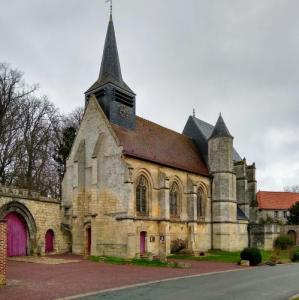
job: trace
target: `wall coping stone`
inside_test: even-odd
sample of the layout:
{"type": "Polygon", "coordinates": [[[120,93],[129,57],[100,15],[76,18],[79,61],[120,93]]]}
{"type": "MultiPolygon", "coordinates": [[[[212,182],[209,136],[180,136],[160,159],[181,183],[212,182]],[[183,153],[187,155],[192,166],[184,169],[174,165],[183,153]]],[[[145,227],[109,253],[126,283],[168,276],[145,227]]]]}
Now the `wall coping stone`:
{"type": "Polygon", "coordinates": [[[0,197],[8,197],[20,199],[24,199],[28,200],[44,202],[49,203],[60,204],[60,200],[44,196],[41,196],[39,192],[34,191],[26,189],[19,188],[7,186],[0,185],[0,197]]]}

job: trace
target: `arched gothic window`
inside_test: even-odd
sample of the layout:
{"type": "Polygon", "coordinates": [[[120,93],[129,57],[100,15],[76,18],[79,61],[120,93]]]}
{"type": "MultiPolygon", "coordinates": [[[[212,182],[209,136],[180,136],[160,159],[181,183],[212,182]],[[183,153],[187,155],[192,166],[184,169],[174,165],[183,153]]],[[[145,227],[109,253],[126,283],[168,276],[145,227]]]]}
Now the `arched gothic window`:
{"type": "Polygon", "coordinates": [[[148,210],[148,206],[147,208],[148,202],[148,183],[146,178],[143,175],[138,178],[136,188],[136,209],[137,213],[142,214],[147,214],[148,210]]]}
{"type": "Polygon", "coordinates": [[[170,216],[172,217],[179,216],[179,189],[177,183],[174,183],[171,185],[169,197],[170,212],[170,216]]]}
{"type": "Polygon", "coordinates": [[[201,188],[199,188],[197,192],[197,217],[199,218],[203,216],[203,210],[204,194],[201,188]]]}

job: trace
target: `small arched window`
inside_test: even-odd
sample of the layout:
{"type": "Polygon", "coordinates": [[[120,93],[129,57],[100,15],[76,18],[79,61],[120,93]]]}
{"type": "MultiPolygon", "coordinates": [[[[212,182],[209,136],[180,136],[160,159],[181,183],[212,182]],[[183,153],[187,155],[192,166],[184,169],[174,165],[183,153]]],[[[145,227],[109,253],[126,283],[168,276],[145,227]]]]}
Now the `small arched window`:
{"type": "Polygon", "coordinates": [[[171,186],[170,190],[169,199],[170,211],[170,215],[171,217],[175,217],[179,216],[179,189],[177,183],[173,183],[171,186]]]}
{"type": "Polygon", "coordinates": [[[197,192],[197,217],[199,218],[203,216],[203,210],[204,198],[204,194],[201,188],[199,188],[197,192]]]}
{"type": "Polygon", "coordinates": [[[148,206],[147,208],[148,202],[148,183],[146,178],[143,175],[138,178],[136,188],[136,209],[137,213],[142,214],[147,214],[148,210],[148,206]]]}

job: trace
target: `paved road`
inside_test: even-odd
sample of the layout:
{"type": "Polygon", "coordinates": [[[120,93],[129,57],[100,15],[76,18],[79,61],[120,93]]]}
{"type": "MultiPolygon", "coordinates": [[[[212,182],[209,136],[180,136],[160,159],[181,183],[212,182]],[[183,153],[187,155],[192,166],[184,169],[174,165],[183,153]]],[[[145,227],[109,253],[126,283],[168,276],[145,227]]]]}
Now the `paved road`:
{"type": "Polygon", "coordinates": [[[120,291],[81,298],[83,300],[98,300],[96,299],[113,300],[135,299],[142,300],[169,300],[177,299],[186,300],[200,299],[227,300],[235,299],[248,300],[262,300],[266,299],[277,300],[281,299],[285,300],[294,295],[299,293],[299,264],[292,264],[273,267],[267,266],[226,273],[208,275],[159,283],[141,287],[128,289],[120,291]]]}

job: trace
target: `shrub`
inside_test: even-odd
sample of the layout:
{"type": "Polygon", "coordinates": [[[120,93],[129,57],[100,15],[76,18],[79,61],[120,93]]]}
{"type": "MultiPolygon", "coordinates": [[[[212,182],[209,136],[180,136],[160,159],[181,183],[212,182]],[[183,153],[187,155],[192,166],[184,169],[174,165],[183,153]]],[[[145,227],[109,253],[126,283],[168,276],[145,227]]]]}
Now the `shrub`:
{"type": "Polygon", "coordinates": [[[289,237],[285,235],[284,235],[277,237],[274,242],[274,248],[281,250],[286,250],[294,246],[294,241],[289,237]]]}
{"type": "Polygon", "coordinates": [[[178,239],[171,241],[171,252],[172,254],[177,253],[183,249],[185,249],[187,246],[187,242],[181,239],[178,239]]]}
{"type": "Polygon", "coordinates": [[[242,260],[247,260],[249,261],[251,266],[254,266],[260,264],[262,260],[262,255],[260,250],[256,248],[246,248],[241,252],[240,256],[242,260]]]}
{"type": "Polygon", "coordinates": [[[299,248],[296,248],[291,252],[290,257],[291,261],[294,262],[299,262],[299,248]]]}

